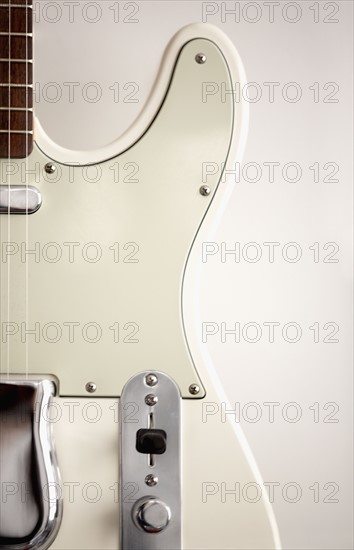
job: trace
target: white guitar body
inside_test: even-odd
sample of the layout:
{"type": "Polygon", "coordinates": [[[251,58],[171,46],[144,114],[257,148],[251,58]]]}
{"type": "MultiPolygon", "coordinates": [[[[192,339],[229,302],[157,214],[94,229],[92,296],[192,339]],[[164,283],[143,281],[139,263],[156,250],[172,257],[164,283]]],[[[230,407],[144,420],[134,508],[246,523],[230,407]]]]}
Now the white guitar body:
{"type": "MultiPolygon", "coordinates": [[[[118,411],[118,401],[124,386],[136,373],[166,373],[177,385],[181,394],[181,520],[183,549],[279,549],[280,545],[275,519],[265,491],[257,492],[264,485],[243,434],[232,415],[221,416],[222,407],[229,408],[214,367],[200,341],[201,322],[198,316],[198,282],[201,274],[200,243],[210,239],[234,184],[220,179],[223,171],[241,159],[247,131],[247,105],[235,101],[231,92],[222,97],[213,83],[228,90],[245,81],[242,64],[231,42],[214,26],[195,24],[182,29],[170,43],[151,99],[134,126],[116,142],[96,152],[69,152],[50,141],[36,120],[34,150],[27,160],[18,161],[18,168],[26,166],[26,181],[18,181],[13,159],[11,171],[2,160],[2,171],[12,172],[10,184],[27,183],[41,192],[42,205],[32,216],[1,216],[1,238],[6,256],[1,265],[1,319],[4,324],[1,351],[1,380],[53,380],[56,388],[52,427],[61,481],[62,518],[49,547],[54,550],[100,550],[124,548],[120,524],[122,495],[131,503],[149,494],[159,496],[159,484],[150,488],[143,482],[149,468],[121,488],[120,455],[120,424],[126,421],[118,411]],[[202,181],[203,162],[219,168],[211,171],[206,182],[202,181]],[[44,168],[49,162],[56,166],[54,173],[47,173],[44,168]],[[36,254],[20,254],[23,243],[36,254]],[[197,63],[196,55],[204,54],[206,62],[197,63]],[[201,194],[202,185],[208,186],[210,194],[201,194]]],[[[146,548],[153,548],[159,533],[149,533],[146,548]]],[[[27,504],[14,494],[19,517],[27,504]]],[[[4,505],[2,518],[10,522],[4,505]]],[[[4,544],[0,548],[23,548],[4,544]]]]}

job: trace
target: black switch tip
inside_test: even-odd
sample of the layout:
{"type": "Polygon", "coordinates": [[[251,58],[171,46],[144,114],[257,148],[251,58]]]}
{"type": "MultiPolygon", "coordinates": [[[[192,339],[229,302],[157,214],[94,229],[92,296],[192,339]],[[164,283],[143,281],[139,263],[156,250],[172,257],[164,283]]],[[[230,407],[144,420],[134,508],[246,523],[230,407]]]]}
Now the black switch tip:
{"type": "Polygon", "coordinates": [[[163,454],[166,450],[166,444],[167,436],[165,430],[153,429],[140,429],[137,433],[136,444],[136,448],[138,452],[146,454],[163,454]]]}

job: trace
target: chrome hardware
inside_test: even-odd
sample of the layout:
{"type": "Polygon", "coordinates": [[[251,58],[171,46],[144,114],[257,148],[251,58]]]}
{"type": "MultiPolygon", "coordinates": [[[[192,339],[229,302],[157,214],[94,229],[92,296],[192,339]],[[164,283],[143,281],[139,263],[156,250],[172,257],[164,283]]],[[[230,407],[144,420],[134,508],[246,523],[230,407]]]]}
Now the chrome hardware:
{"type": "Polygon", "coordinates": [[[60,497],[59,475],[52,438],[51,424],[48,420],[48,409],[55,394],[54,384],[48,380],[36,381],[0,379],[0,475],[3,498],[0,509],[0,550],[46,550],[53,542],[59,529],[62,516],[62,501],[60,497]]]}
{"type": "Polygon", "coordinates": [[[46,173],[51,174],[53,174],[56,170],[56,166],[52,162],[48,162],[45,166],[44,168],[46,173]]]}
{"type": "Polygon", "coordinates": [[[145,398],[145,402],[148,406],[152,406],[156,405],[158,401],[158,397],[157,396],[152,394],[148,394],[145,398]]]}
{"type": "Polygon", "coordinates": [[[158,477],[152,474],[148,474],[145,478],[145,483],[150,487],[156,486],[158,482],[158,477]]]}
{"type": "Polygon", "coordinates": [[[192,384],[189,386],[189,390],[190,394],[195,395],[197,395],[200,391],[200,387],[196,384],[192,384]]]}
{"type": "Polygon", "coordinates": [[[151,387],[156,385],[158,383],[158,379],[156,375],[150,373],[146,376],[145,380],[147,385],[151,387]]]}
{"type": "Polygon", "coordinates": [[[201,186],[199,191],[202,196],[206,196],[210,195],[211,191],[210,187],[204,185],[202,186],[201,186]]]}
{"type": "Polygon", "coordinates": [[[32,214],[40,208],[42,201],[40,191],[36,188],[30,185],[0,185],[0,214],[32,214]]]}
{"type": "Polygon", "coordinates": [[[195,57],[196,62],[199,64],[204,64],[206,61],[206,55],[202,53],[198,53],[195,57]]]}
{"type": "Polygon", "coordinates": [[[93,382],[88,382],[85,387],[87,392],[90,393],[94,393],[96,391],[97,387],[97,385],[93,382]]]}
{"type": "Polygon", "coordinates": [[[178,385],[165,373],[148,371],[137,374],[126,383],[121,396],[119,416],[120,420],[120,500],[121,504],[120,533],[122,550],[129,550],[135,548],[142,550],[177,550],[182,548],[181,519],[181,397],[178,385]],[[157,376],[158,382],[154,390],[158,399],[153,409],[146,402],[146,380],[149,375],[157,376]],[[126,492],[133,484],[136,490],[134,503],[128,498],[126,492]],[[150,454],[154,448],[156,454],[150,454]],[[132,414],[132,404],[135,408],[132,414]]]}
{"type": "Polygon", "coordinates": [[[133,518],[137,526],[141,527],[145,531],[149,533],[157,533],[166,528],[171,518],[171,512],[168,506],[160,500],[153,497],[146,497],[135,503],[133,510],[133,518]]]}

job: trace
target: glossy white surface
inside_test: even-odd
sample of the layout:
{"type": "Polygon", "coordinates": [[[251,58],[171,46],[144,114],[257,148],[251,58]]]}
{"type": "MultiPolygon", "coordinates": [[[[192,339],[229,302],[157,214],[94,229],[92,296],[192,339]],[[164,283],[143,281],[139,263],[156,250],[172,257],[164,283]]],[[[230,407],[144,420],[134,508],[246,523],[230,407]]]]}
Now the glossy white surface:
{"type": "MultiPolygon", "coordinates": [[[[258,323],[263,332],[259,342],[235,341],[231,335],[222,343],[220,330],[203,345],[211,355],[231,405],[241,407],[241,424],[256,458],[264,480],[280,484],[275,490],[274,507],[284,547],[290,550],[353,549],[352,440],[353,429],[352,338],[352,129],[353,3],[347,1],[282,3],[269,5],[265,2],[225,2],[224,9],[239,9],[239,18],[231,13],[223,16],[222,2],[136,1],[139,11],[132,17],[137,23],[123,22],[133,8],[122,2],[119,23],[114,24],[111,2],[102,2],[103,16],[95,25],[83,19],[84,0],[76,9],[74,23],[69,22],[67,4],[58,23],[46,22],[42,16],[36,25],[35,76],[40,92],[49,81],[61,84],[62,96],[56,103],[39,92],[35,109],[46,131],[56,142],[73,149],[98,149],[127,130],[147,100],[161,61],[161,55],[170,39],[182,26],[202,19],[206,9],[215,13],[203,18],[225,33],[240,53],[247,73],[247,82],[255,82],[259,87],[242,87],[260,100],[250,100],[250,129],[240,177],[217,230],[211,238],[220,250],[202,263],[202,248],[196,249],[197,261],[203,267],[198,292],[200,304],[200,321],[244,325],[249,322],[258,323]],[[284,341],[281,330],[285,323],[298,322],[303,331],[301,340],[295,344],[284,341]],[[103,97],[95,104],[83,99],[84,85],[89,82],[100,83],[103,97]],[[282,253],[285,244],[294,241],[301,247],[303,257],[296,263],[287,262],[282,253]],[[303,494],[297,503],[289,503],[281,492],[288,482],[297,482],[303,494]],[[283,177],[282,169],[290,162],[297,162],[303,172],[298,182],[290,182],[283,177]],[[302,414],[297,424],[286,420],[286,403],[297,402],[302,414]],[[340,329],[335,344],[322,342],[331,330],[323,330],[324,323],[337,322],[340,329]],[[225,262],[220,261],[222,242],[230,250],[239,242],[241,250],[240,261],[230,254],[225,262]],[[263,255],[258,262],[247,261],[248,242],[257,242],[263,255]],[[261,417],[256,423],[247,419],[246,405],[251,402],[259,406],[261,417]],[[324,257],[332,251],[322,247],[329,242],[336,242],[340,250],[333,256],[337,263],[324,263],[324,257]],[[286,92],[295,93],[295,88],[286,85],[296,82],[303,95],[296,103],[286,100],[286,92]],[[268,339],[267,321],[280,322],[273,344],[268,339]],[[338,483],[339,492],[332,497],[340,502],[323,502],[335,488],[323,486],[328,482],[338,483]],[[337,423],[323,422],[334,408],[323,409],[330,401],[340,408],[332,417],[337,423]],[[269,250],[263,242],[278,242],[273,263],[269,263],[269,250]],[[333,170],[333,165],[323,168],[327,162],[337,163],[339,172],[332,177],[339,182],[323,181],[333,170]],[[69,88],[63,82],[77,82],[74,101],[69,103],[69,88]],[[316,320],[320,326],[320,342],[314,343],[314,332],[309,329],[316,320]],[[270,181],[267,162],[281,163],[275,170],[274,181],[270,181]],[[135,82],[139,89],[130,103],[128,96],[137,86],[122,89],[127,82],[135,82]],[[275,420],[270,423],[268,402],[275,402],[275,420]],[[339,86],[332,98],[338,103],[324,102],[334,89],[329,82],[339,86]],[[319,263],[314,262],[314,250],[309,248],[319,242],[319,263]],[[119,101],[114,101],[113,82],[120,85],[119,101]],[[308,489],[318,483],[320,502],[314,502],[315,490],[308,489]],[[319,182],[314,181],[315,171],[309,168],[318,162],[319,182]],[[320,421],[315,422],[315,409],[310,409],[317,401],[320,421]],[[271,82],[275,83],[273,103],[270,99],[271,82]],[[258,174],[254,163],[258,164],[259,181],[249,181],[258,174]],[[274,19],[269,21],[274,6],[274,19]]],[[[198,346],[202,328],[198,323],[188,331],[189,344],[198,346]]],[[[52,87],[47,95],[56,95],[52,87]]],[[[87,91],[94,96],[95,88],[87,91]]]]}
{"type": "MultiPolygon", "coordinates": [[[[234,496],[221,499],[223,487],[231,490],[235,485],[259,484],[261,480],[251,454],[239,428],[228,420],[220,424],[216,418],[203,422],[203,400],[183,400],[183,546],[188,549],[207,548],[279,548],[279,540],[273,515],[265,492],[252,503],[243,498],[237,503],[234,496]],[[203,497],[203,492],[210,490],[210,482],[214,494],[203,497]]],[[[73,422],[57,421],[54,430],[63,485],[81,488],[86,498],[74,497],[68,490],[64,494],[64,516],[61,530],[53,546],[57,550],[81,548],[118,548],[118,505],[111,496],[118,479],[118,427],[112,416],[113,400],[101,399],[97,410],[105,409],[103,418],[93,422],[87,419],[88,407],[95,409],[94,401],[75,399],[79,415],[73,422]],[[86,496],[89,488],[97,491],[96,496],[86,496]]],[[[175,143],[183,143],[187,136],[191,141],[187,148],[190,158],[199,160],[184,167],[185,157],[182,152],[176,167],[188,170],[188,176],[194,175],[196,186],[185,190],[204,211],[205,197],[199,195],[201,160],[206,158],[205,144],[212,142],[210,153],[217,163],[226,158],[225,145],[230,136],[230,100],[201,103],[199,94],[193,96],[195,87],[191,86],[184,100],[184,108],[194,104],[189,113],[187,134],[186,123],[177,112],[171,133],[162,132],[155,145],[157,152],[163,145],[165,152],[155,167],[160,173],[154,185],[160,184],[160,196],[164,197],[167,191],[161,184],[162,173],[169,179],[175,143]],[[210,128],[201,130],[209,115],[199,118],[200,127],[191,128],[198,107],[214,114],[210,128]],[[182,138],[181,142],[166,142],[166,134],[172,139],[182,138]],[[198,159],[194,147],[202,149],[202,156],[198,159]],[[218,124],[222,130],[219,138],[215,139],[218,124]]],[[[67,208],[60,216],[58,212],[62,192],[58,184],[48,181],[48,192],[43,194],[43,212],[45,203],[51,214],[43,228],[50,242],[63,233],[72,240],[72,229],[75,224],[78,237],[84,222],[85,236],[94,216],[98,216],[100,230],[107,227],[107,204],[86,204],[88,193],[75,194],[82,184],[68,188],[69,195],[64,199],[67,208]]],[[[76,281],[65,281],[66,274],[62,271],[63,288],[57,286],[54,301],[50,269],[39,277],[39,268],[35,263],[30,272],[29,316],[36,312],[39,319],[53,304],[67,315],[69,306],[79,319],[89,302],[82,301],[90,286],[86,275],[76,281]],[[46,292],[46,307],[42,298],[46,292]],[[84,293],[80,287],[87,285],[84,293]]],[[[44,354],[43,341],[36,356],[34,343],[21,347],[18,334],[16,346],[5,349],[4,364],[13,372],[16,364],[40,372],[59,358],[62,396],[66,392],[63,380],[67,363],[53,347],[44,354]]],[[[245,79],[242,68],[230,42],[218,31],[198,26],[181,32],[178,39],[182,43],[196,35],[200,38],[201,34],[219,44],[227,59],[232,81],[245,79]]],[[[207,357],[203,357],[201,351],[193,347],[193,357],[210,402],[219,407],[224,396],[218,385],[216,374],[207,357]]],[[[18,292],[10,294],[11,312],[18,315],[17,320],[24,319],[25,312],[26,272],[17,261],[18,270],[11,270],[11,284],[18,292]]],[[[247,124],[247,108],[239,103],[235,110],[235,130],[232,135],[229,157],[233,162],[242,152],[247,124]]],[[[19,218],[9,227],[4,221],[2,229],[9,240],[25,236],[27,229],[32,237],[42,238],[38,215],[27,227],[19,218]]],[[[230,187],[224,183],[219,187],[207,216],[208,222],[200,237],[210,232],[230,193],[230,187]]],[[[100,364],[86,345],[86,355],[78,354],[75,362],[87,365],[85,381],[92,380],[91,374],[95,374],[98,388],[113,382],[98,378],[101,370],[90,371],[90,365],[100,364]]],[[[197,47],[206,52],[210,66],[221,71],[215,79],[225,80],[223,65],[218,65],[215,46],[200,39],[197,47]]],[[[98,300],[105,315],[108,311],[109,288],[106,279],[111,276],[107,271],[100,279],[100,298],[106,294],[106,301],[98,300]]],[[[184,203],[188,208],[177,219],[180,233],[187,225],[192,199],[184,203]]],[[[195,72],[194,50],[191,43],[185,48],[192,51],[186,69],[190,82],[195,72]]],[[[65,373],[79,393],[84,381],[77,381],[78,370],[65,373]]],[[[59,410],[73,407],[71,399],[58,399],[59,410]]],[[[165,214],[167,228],[178,211],[173,210],[165,214]]],[[[149,222],[155,223],[155,210],[150,208],[149,222]]],[[[186,181],[178,182],[172,187],[176,193],[186,181]]],[[[146,350],[138,357],[140,366],[146,359],[146,350]]],[[[194,267],[192,259],[187,268],[188,278],[194,267]]],[[[166,305],[160,299],[153,310],[166,305]]],[[[180,323],[179,317],[172,315],[171,322],[180,323]]],[[[35,157],[42,167],[46,158],[35,157]]],[[[188,290],[189,308],[194,305],[188,290]]],[[[70,160],[59,156],[64,152],[58,149],[59,160],[70,160]]],[[[92,226],[92,240],[98,228],[92,226]]],[[[146,231],[149,224],[145,223],[140,226],[146,231]]],[[[144,138],[135,147],[144,146],[144,138]]],[[[40,147],[47,149],[43,138],[40,147]]],[[[156,198],[153,204],[156,209],[159,205],[156,198]]],[[[158,120],[165,120],[163,111],[158,120]]],[[[55,152],[48,142],[48,151],[55,152]]],[[[187,317],[193,319],[188,307],[187,317]]],[[[169,279],[159,283],[169,284],[169,279]]],[[[181,375],[176,369],[176,379],[181,375]]],[[[147,201],[150,194],[145,190],[147,201]]],[[[69,183],[63,180],[63,187],[69,183]]]]}

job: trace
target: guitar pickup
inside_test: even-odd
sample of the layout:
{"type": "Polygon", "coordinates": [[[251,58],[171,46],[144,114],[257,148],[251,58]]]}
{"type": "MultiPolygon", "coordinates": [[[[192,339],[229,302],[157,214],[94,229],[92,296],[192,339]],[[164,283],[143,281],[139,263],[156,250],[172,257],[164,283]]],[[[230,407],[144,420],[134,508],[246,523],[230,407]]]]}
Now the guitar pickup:
{"type": "Polygon", "coordinates": [[[33,214],[39,209],[42,203],[41,193],[36,187],[29,185],[0,185],[0,214],[33,214]]]}

